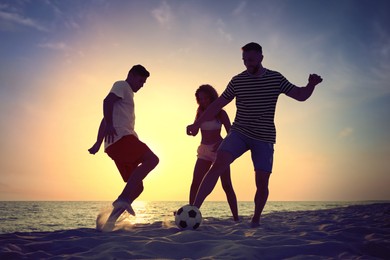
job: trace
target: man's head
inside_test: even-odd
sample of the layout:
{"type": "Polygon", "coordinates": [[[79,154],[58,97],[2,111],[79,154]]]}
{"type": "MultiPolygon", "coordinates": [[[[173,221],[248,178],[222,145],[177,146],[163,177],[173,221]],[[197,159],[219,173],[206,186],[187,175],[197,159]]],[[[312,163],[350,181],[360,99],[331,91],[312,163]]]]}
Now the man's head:
{"type": "Polygon", "coordinates": [[[250,43],[249,43],[242,47],[242,51],[244,52],[248,51],[252,51],[259,52],[261,55],[262,53],[262,48],[258,43],[252,42],[250,43]]]}
{"type": "Polygon", "coordinates": [[[242,47],[243,54],[242,55],[243,60],[244,64],[246,67],[248,72],[252,74],[257,74],[260,70],[262,67],[261,63],[263,59],[262,51],[262,47],[257,43],[251,42],[242,47]]]}
{"type": "Polygon", "coordinates": [[[150,73],[141,65],[134,65],[130,70],[128,73],[127,79],[126,80],[129,84],[134,92],[136,92],[141,88],[142,88],[147,79],[150,75],[150,73]]]}

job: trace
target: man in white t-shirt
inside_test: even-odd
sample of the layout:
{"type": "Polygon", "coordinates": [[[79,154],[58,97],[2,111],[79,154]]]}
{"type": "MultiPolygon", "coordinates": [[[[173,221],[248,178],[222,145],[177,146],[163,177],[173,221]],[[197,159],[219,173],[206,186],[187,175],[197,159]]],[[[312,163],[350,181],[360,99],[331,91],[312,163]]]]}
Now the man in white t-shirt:
{"type": "Polygon", "coordinates": [[[104,117],[101,122],[96,143],[89,149],[90,154],[95,154],[100,148],[101,144],[105,139],[105,151],[114,161],[122,177],[123,181],[127,183],[121,194],[113,203],[114,209],[111,215],[114,222],[125,209],[131,214],[136,215],[130,204],[143,192],[143,179],[156,167],[159,162],[159,158],[152,152],[148,146],[139,140],[134,128],[135,123],[134,104],[134,94],[143,86],[150,74],[142,65],[135,65],[130,70],[125,81],[116,81],[105,99],[103,107],[104,117]]]}

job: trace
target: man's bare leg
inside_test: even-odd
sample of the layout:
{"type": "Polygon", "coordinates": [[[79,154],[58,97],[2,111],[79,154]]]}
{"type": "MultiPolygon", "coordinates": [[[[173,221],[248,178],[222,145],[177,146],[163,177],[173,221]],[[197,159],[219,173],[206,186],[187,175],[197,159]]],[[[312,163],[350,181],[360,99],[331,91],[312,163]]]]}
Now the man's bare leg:
{"type": "Polygon", "coordinates": [[[142,193],[143,189],[143,180],[148,174],[151,171],[156,167],[159,162],[158,157],[154,153],[150,151],[145,155],[141,164],[134,170],[122,192],[119,196],[117,200],[113,202],[113,207],[124,207],[131,214],[135,216],[135,213],[130,204],[142,193]]]}
{"type": "Polygon", "coordinates": [[[146,154],[145,155],[141,164],[135,169],[134,170],[132,174],[128,180],[127,183],[119,197],[120,198],[125,198],[129,201],[133,190],[134,191],[137,190],[142,184],[143,179],[156,167],[159,162],[159,161],[158,157],[151,151],[146,154]]]}
{"type": "Polygon", "coordinates": [[[237,200],[235,192],[232,185],[231,178],[230,167],[228,167],[228,169],[223,172],[221,176],[221,181],[223,189],[225,192],[229,206],[233,216],[233,220],[235,221],[239,221],[238,212],[237,200]]]}
{"type": "Polygon", "coordinates": [[[270,173],[268,173],[261,171],[256,171],[256,184],[257,190],[255,196],[254,203],[255,201],[255,207],[254,214],[251,221],[251,225],[252,227],[256,227],[260,225],[260,217],[268,198],[269,192],[268,186],[269,182],[270,173]]]}

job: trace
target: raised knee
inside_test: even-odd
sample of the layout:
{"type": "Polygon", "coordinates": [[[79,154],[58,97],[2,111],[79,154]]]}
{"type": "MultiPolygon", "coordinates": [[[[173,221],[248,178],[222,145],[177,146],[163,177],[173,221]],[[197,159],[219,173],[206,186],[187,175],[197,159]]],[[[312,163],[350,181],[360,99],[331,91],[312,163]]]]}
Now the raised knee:
{"type": "Polygon", "coordinates": [[[151,163],[155,168],[157,166],[159,162],[159,158],[154,154],[153,155],[151,158],[151,163]]]}
{"type": "Polygon", "coordinates": [[[158,165],[159,161],[159,159],[154,153],[150,152],[151,153],[146,154],[143,159],[142,164],[146,166],[152,170],[153,169],[158,165]]]}

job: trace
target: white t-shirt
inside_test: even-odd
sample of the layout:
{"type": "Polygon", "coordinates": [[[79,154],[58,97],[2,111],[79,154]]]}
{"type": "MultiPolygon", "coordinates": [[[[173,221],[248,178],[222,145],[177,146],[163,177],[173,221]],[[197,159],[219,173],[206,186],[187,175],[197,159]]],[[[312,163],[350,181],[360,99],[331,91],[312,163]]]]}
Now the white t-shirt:
{"type": "Polygon", "coordinates": [[[126,135],[134,135],[138,137],[134,129],[135,123],[134,100],[134,93],[129,84],[125,81],[118,81],[114,83],[114,84],[110,92],[121,98],[121,99],[114,103],[113,112],[113,125],[115,129],[117,134],[114,138],[113,142],[109,144],[105,141],[105,148],[109,147],[109,146],[117,141],[126,135]]]}

